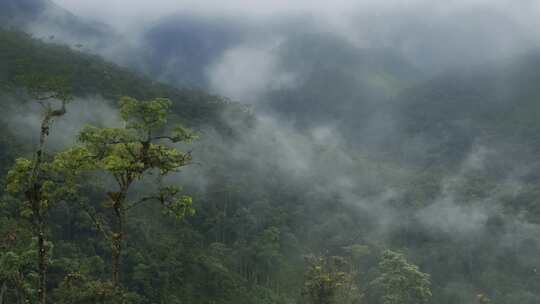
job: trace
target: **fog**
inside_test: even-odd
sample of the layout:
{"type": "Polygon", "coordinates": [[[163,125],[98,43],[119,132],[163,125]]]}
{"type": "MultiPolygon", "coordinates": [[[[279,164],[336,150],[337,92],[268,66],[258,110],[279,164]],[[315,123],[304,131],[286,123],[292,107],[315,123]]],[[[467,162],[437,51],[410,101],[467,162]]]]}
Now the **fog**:
{"type": "MultiPolygon", "coordinates": [[[[168,181],[181,184],[201,199],[209,199],[219,182],[245,189],[239,201],[291,204],[300,201],[319,206],[342,205],[353,212],[326,217],[313,231],[326,231],[332,238],[313,237],[335,249],[348,245],[340,236],[358,231],[368,232],[355,242],[378,246],[382,241],[395,244],[413,243],[409,253],[428,268],[437,268],[439,263],[429,250],[444,240],[456,246],[457,256],[469,259],[463,281],[453,278],[437,287],[443,290],[473,280],[473,252],[486,258],[485,266],[511,251],[524,268],[536,263],[530,248],[539,247],[540,225],[526,210],[535,192],[530,188],[538,181],[535,133],[535,77],[534,58],[540,44],[540,3],[536,1],[474,0],[436,1],[425,0],[347,1],[249,1],[245,0],[201,1],[54,0],[58,5],[90,20],[104,22],[119,39],[116,44],[88,44],[82,51],[94,52],[175,86],[195,86],[251,107],[251,124],[244,124],[225,111],[219,119],[236,135],[231,139],[209,126],[197,126],[200,137],[191,147],[196,165],[187,167],[168,181]],[[291,201],[281,203],[282,195],[291,201]]],[[[112,102],[93,96],[74,100],[66,115],[54,123],[50,144],[59,148],[73,143],[81,126],[87,123],[114,126],[118,116],[112,102]],[[64,130],[60,138],[55,130],[64,130]]],[[[32,142],[39,127],[39,108],[35,106],[14,107],[3,121],[14,133],[32,142]]],[[[31,30],[41,37],[65,30],[37,25],[31,30]]],[[[58,39],[73,45],[79,37],[59,34],[58,39]]]]}
{"type": "MultiPolygon", "coordinates": [[[[268,175],[276,175],[298,188],[331,201],[334,195],[374,219],[373,236],[385,236],[406,224],[399,222],[400,212],[391,205],[396,201],[405,201],[410,189],[403,185],[425,166],[432,150],[439,146],[441,139],[422,133],[403,139],[403,132],[402,93],[424,81],[452,71],[470,71],[512,60],[537,48],[540,43],[539,26],[540,3],[535,1],[475,0],[440,1],[417,0],[355,1],[226,1],[145,1],[109,0],[90,1],[54,0],[57,4],[81,16],[110,25],[129,41],[135,41],[131,56],[143,55],[149,51],[143,35],[166,20],[183,27],[182,19],[199,21],[193,29],[224,26],[224,33],[233,28],[233,42],[215,46],[211,56],[197,67],[205,80],[199,84],[210,91],[256,107],[255,127],[246,128],[225,117],[232,128],[242,135],[238,142],[225,142],[212,130],[203,131],[201,141],[195,144],[194,155],[200,164],[224,164],[234,180],[249,172],[263,186],[268,175]],[[403,73],[405,82],[389,93],[389,84],[365,74],[382,71],[382,77],[403,73]],[[312,84],[325,86],[323,92],[340,91],[337,95],[314,96],[312,84]],[[321,74],[329,77],[321,82],[313,78],[321,74]],[[383,56],[382,63],[371,63],[376,56],[383,56]],[[340,83],[342,75],[352,81],[347,84],[340,83]],[[390,59],[381,54],[388,51],[395,56],[390,59]]],[[[413,217],[425,230],[467,240],[484,233],[487,221],[500,212],[502,198],[517,197],[523,187],[524,161],[511,164],[511,156],[500,143],[479,144],[485,136],[469,133],[472,143],[463,147],[458,158],[442,165],[455,167],[435,180],[437,192],[413,217]],[[489,175],[491,171],[484,164],[495,158],[507,172],[496,178],[501,182],[493,195],[483,196],[466,205],[460,200],[470,174],[489,175]]],[[[157,76],[176,84],[174,76],[190,60],[199,60],[176,50],[174,46],[157,76]]],[[[198,177],[181,181],[204,191],[211,174],[204,165],[186,169],[198,177]]],[[[523,233],[537,234],[539,228],[522,218],[508,217],[507,223],[519,223],[523,233]]],[[[94,107],[88,115],[109,120],[107,112],[94,107]]],[[[100,51],[113,59],[122,57],[123,49],[100,51]]],[[[523,160],[531,159],[529,151],[522,151],[523,160]]],[[[449,123],[464,124],[461,119],[449,123]]],[[[19,123],[29,120],[16,118],[19,123]]],[[[471,130],[477,125],[473,120],[471,130]]],[[[152,65],[151,61],[140,65],[152,65]]]]}
{"type": "Polygon", "coordinates": [[[261,98],[261,94],[268,91],[290,88],[295,86],[295,74],[281,70],[278,51],[281,42],[277,38],[276,42],[264,45],[248,46],[240,46],[227,50],[218,61],[208,67],[206,72],[208,76],[210,87],[221,94],[230,98],[247,103],[255,103],[261,98]]]}
{"type": "Polygon", "coordinates": [[[188,12],[209,15],[231,15],[248,18],[253,17],[260,18],[262,17],[299,14],[310,14],[322,18],[336,18],[346,16],[350,17],[359,12],[366,12],[370,15],[377,16],[390,12],[401,12],[409,10],[413,10],[426,17],[446,16],[465,11],[478,10],[496,11],[521,24],[530,24],[530,22],[537,22],[534,17],[540,8],[538,2],[526,0],[519,1],[501,0],[457,0],[444,2],[423,0],[387,0],[381,1],[363,0],[359,1],[343,0],[331,2],[320,0],[300,0],[292,2],[283,0],[266,1],[228,0],[225,4],[221,1],[213,0],[198,1],[190,0],[177,1],[173,0],[142,1],[112,0],[81,1],[77,0],[54,0],[54,2],[78,15],[93,18],[109,24],[119,24],[123,22],[136,22],[139,17],[152,18],[158,18],[177,12],[188,12]]]}
{"type": "MultiPolygon", "coordinates": [[[[370,48],[390,48],[402,55],[408,62],[421,69],[435,74],[451,67],[474,65],[495,60],[507,59],[537,47],[540,42],[538,33],[540,6],[536,1],[482,0],[433,1],[417,0],[354,1],[262,1],[230,0],[225,4],[221,1],[128,1],[124,0],[96,1],[55,0],[57,4],[85,18],[102,22],[123,35],[127,41],[137,40],[148,30],[160,25],[163,20],[169,18],[181,20],[189,16],[202,20],[202,27],[219,27],[226,32],[233,26],[240,27],[242,32],[252,32],[257,28],[263,30],[251,35],[243,36],[237,44],[221,50],[221,63],[219,57],[209,59],[210,63],[204,63],[200,70],[214,69],[216,74],[207,74],[208,82],[213,83],[224,73],[218,68],[233,59],[234,53],[248,49],[261,51],[274,44],[275,38],[284,39],[300,32],[305,32],[336,36],[361,49],[370,48]]],[[[229,84],[211,87],[218,93],[231,93],[232,87],[228,79],[229,84]]],[[[270,68],[267,63],[260,63],[252,68],[261,70],[262,76],[270,68]]],[[[146,52],[153,47],[142,41],[141,51],[146,52]]],[[[114,58],[122,57],[111,55],[112,51],[101,49],[101,52],[114,58]]],[[[242,73],[239,66],[234,72],[233,79],[242,73]]],[[[260,61],[276,61],[267,53],[270,57],[260,61]]],[[[181,70],[186,64],[175,66],[181,70]]],[[[185,55],[175,48],[180,57],[185,55]]],[[[200,59],[180,58],[186,61],[200,59]]],[[[186,40],[184,44],[191,44],[191,40],[186,40]]],[[[257,71],[252,71],[251,75],[258,75],[257,71]]],[[[178,39],[186,39],[180,34],[178,39]]],[[[180,28],[186,24],[178,23],[180,28]]]]}
{"type": "MultiPolygon", "coordinates": [[[[64,116],[54,119],[51,125],[50,135],[47,141],[48,148],[54,150],[64,149],[71,145],[76,144],[78,135],[82,128],[87,125],[95,125],[107,127],[115,127],[119,126],[118,111],[107,101],[100,97],[95,96],[84,98],[76,98],[67,105],[67,111],[64,116]]],[[[4,115],[1,121],[7,125],[13,135],[32,146],[36,146],[39,142],[39,138],[41,125],[41,119],[44,109],[42,105],[30,100],[22,104],[12,104],[5,107],[5,110],[8,115],[4,115]]],[[[53,108],[60,105],[50,101],[53,108]]]]}

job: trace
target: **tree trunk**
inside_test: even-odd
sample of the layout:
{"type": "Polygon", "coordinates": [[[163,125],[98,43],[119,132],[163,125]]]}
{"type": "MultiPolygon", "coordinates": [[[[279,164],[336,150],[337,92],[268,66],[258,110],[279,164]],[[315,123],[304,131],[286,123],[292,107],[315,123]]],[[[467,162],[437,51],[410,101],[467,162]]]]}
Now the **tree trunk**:
{"type": "Polygon", "coordinates": [[[7,290],[7,287],[6,282],[3,282],[2,286],[0,290],[0,304],[3,304],[4,302],[4,297],[7,290]]]}
{"type": "Polygon", "coordinates": [[[123,208],[125,195],[124,191],[115,194],[117,195],[116,199],[113,204],[114,214],[116,222],[115,229],[112,236],[111,240],[112,244],[112,282],[115,287],[119,287],[120,285],[121,262],[121,258],[123,246],[124,232],[124,222],[125,214],[123,208]]]}
{"type": "Polygon", "coordinates": [[[26,193],[32,205],[34,215],[34,224],[37,231],[38,243],[38,300],[38,304],[46,304],[46,291],[47,285],[46,276],[48,267],[46,242],[45,235],[45,211],[41,204],[42,184],[41,177],[41,167],[43,160],[43,152],[44,154],[46,140],[49,134],[50,126],[53,118],[66,114],[65,103],[63,100],[61,109],[47,112],[43,118],[41,125],[40,139],[38,148],[36,152],[36,157],[31,176],[31,189],[26,193]]]}
{"type": "Polygon", "coordinates": [[[122,249],[122,245],[123,235],[121,225],[122,227],[122,218],[120,215],[117,219],[119,228],[114,234],[112,240],[112,280],[115,287],[119,287],[120,277],[121,257],[122,249]]]}
{"type": "Polygon", "coordinates": [[[46,246],[47,246],[45,238],[44,227],[43,223],[39,223],[38,240],[38,252],[39,274],[38,297],[38,304],[46,304],[46,285],[47,283],[46,278],[48,266],[47,255],[47,250],[46,246]]]}
{"type": "Polygon", "coordinates": [[[113,239],[112,250],[112,280],[115,287],[119,287],[120,277],[120,269],[121,261],[122,243],[121,238],[120,236],[116,237],[116,235],[114,241],[113,239]]]}

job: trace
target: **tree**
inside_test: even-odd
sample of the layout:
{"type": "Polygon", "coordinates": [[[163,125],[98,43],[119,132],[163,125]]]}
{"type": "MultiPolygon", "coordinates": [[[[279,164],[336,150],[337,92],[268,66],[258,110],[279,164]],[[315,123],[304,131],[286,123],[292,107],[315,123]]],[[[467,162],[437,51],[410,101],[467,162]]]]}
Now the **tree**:
{"type": "Polygon", "coordinates": [[[7,191],[23,200],[21,211],[22,216],[29,219],[35,236],[37,238],[38,274],[37,303],[46,304],[46,277],[49,257],[48,253],[50,245],[47,240],[46,233],[48,212],[52,205],[60,200],[64,199],[67,192],[72,192],[65,178],[63,168],[57,167],[53,157],[46,154],[46,143],[53,120],[66,114],[66,104],[72,99],[69,88],[67,87],[65,79],[58,77],[47,77],[39,75],[23,76],[19,78],[26,86],[31,97],[41,104],[43,110],[41,120],[39,142],[33,159],[18,158],[7,176],[7,191]]]}
{"type": "Polygon", "coordinates": [[[379,264],[380,275],[374,280],[373,284],[382,290],[382,304],[409,304],[428,303],[432,295],[430,288],[430,279],[429,275],[421,272],[416,265],[409,263],[406,259],[404,255],[390,250],[385,250],[382,255],[382,258],[379,264]]]}
{"type": "Polygon", "coordinates": [[[305,280],[302,294],[307,303],[312,304],[351,303],[360,303],[361,296],[355,284],[355,275],[349,271],[349,266],[346,260],[338,256],[322,257],[309,256],[305,259],[308,265],[308,269],[305,276],[305,280]]]}
{"type": "Polygon", "coordinates": [[[171,100],[159,98],[148,101],[141,101],[128,97],[122,97],[120,101],[120,116],[125,126],[118,128],[101,128],[90,126],[84,128],[80,134],[79,139],[82,145],[71,152],[79,156],[78,161],[89,163],[93,169],[111,176],[114,181],[115,187],[106,193],[108,201],[107,205],[109,222],[106,217],[92,211],[89,212],[96,225],[110,243],[112,252],[112,282],[116,289],[120,287],[121,260],[128,212],[133,208],[143,203],[152,201],[159,202],[167,214],[173,215],[180,218],[193,213],[192,200],[189,196],[181,195],[181,189],[173,186],[160,186],[157,193],[135,199],[128,197],[135,181],[155,173],[159,179],[189,164],[192,158],[190,152],[182,152],[166,143],[189,142],[197,137],[191,131],[179,125],[167,130],[167,116],[170,112],[171,100]]]}
{"type": "Polygon", "coordinates": [[[99,280],[94,280],[80,273],[73,273],[66,276],[55,291],[56,291],[57,304],[71,304],[75,303],[80,304],[107,304],[128,303],[133,304],[142,302],[140,296],[134,293],[125,293],[119,294],[111,281],[106,282],[99,280]]]}
{"type": "Polygon", "coordinates": [[[482,304],[488,304],[492,303],[488,296],[482,293],[478,293],[476,299],[477,297],[477,303],[482,304]]]}
{"type": "MultiPolygon", "coordinates": [[[[11,303],[23,304],[29,302],[30,296],[34,291],[27,277],[28,269],[33,269],[36,258],[36,251],[34,247],[22,246],[17,246],[17,235],[14,233],[8,235],[5,241],[0,243],[0,280],[1,284],[0,291],[0,304],[11,303]]],[[[30,277],[34,274],[30,272],[30,277]]]]}

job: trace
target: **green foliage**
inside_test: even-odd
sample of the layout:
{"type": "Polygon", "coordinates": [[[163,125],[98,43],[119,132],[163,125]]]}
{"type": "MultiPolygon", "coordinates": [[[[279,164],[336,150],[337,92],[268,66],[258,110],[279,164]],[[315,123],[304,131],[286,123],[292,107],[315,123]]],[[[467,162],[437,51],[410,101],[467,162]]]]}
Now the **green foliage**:
{"type": "MultiPolygon", "coordinates": [[[[147,173],[154,170],[158,171],[161,177],[177,170],[181,167],[188,165],[191,160],[191,154],[163,144],[164,140],[173,143],[188,142],[196,137],[191,132],[180,126],[176,128],[183,130],[183,136],[171,135],[161,135],[167,121],[167,116],[170,111],[171,102],[166,99],[156,99],[149,101],[139,101],[133,98],[125,97],[120,100],[120,109],[121,117],[124,122],[124,128],[102,128],[87,126],[81,132],[79,138],[82,146],[72,151],[83,166],[93,166],[93,170],[103,171],[111,174],[117,182],[120,189],[130,186],[133,181],[140,179],[147,173]]],[[[193,213],[191,197],[182,196],[179,188],[171,186],[161,187],[159,194],[146,198],[158,200],[168,212],[178,217],[193,213]]],[[[124,207],[129,209],[133,205],[124,207]]]]}
{"type": "Polygon", "coordinates": [[[87,126],[81,132],[79,138],[81,145],[71,150],[68,158],[74,162],[76,167],[81,167],[110,175],[116,183],[116,189],[110,189],[107,194],[110,203],[105,206],[112,211],[112,219],[105,228],[102,220],[105,216],[98,219],[90,210],[89,214],[98,228],[111,243],[112,255],[112,268],[113,286],[119,287],[121,270],[120,260],[122,256],[125,231],[124,223],[128,217],[128,211],[148,201],[157,201],[162,206],[164,213],[182,220],[185,216],[194,214],[191,197],[181,194],[181,189],[172,185],[166,186],[161,185],[161,179],[165,176],[190,163],[191,159],[190,153],[180,151],[170,144],[190,141],[196,137],[183,127],[176,127],[183,131],[183,136],[167,135],[165,129],[171,105],[169,100],[160,98],[147,101],[141,101],[128,97],[122,97],[120,101],[120,117],[123,121],[123,128],[102,128],[87,126]],[[155,172],[158,172],[158,192],[133,200],[130,196],[133,183],[155,172]]]}
{"type": "Polygon", "coordinates": [[[2,70],[0,74],[0,89],[5,88],[13,89],[17,87],[29,85],[37,89],[43,82],[45,75],[49,84],[64,89],[66,96],[102,96],[109,100],[117,100],[123,96],[132,96],[139,99],[148,99],[157,96],[165,96],[173,101],[172,108],[176,115],[191,126],[205,124],[219,125],[223,128],[227,127],[219,121],[222,111],[230,109],[235,111],[240,107],[221,97],[210,95],[199,89],[180,89],[162,84],[105,61],[99,57],[72,50],[68,47],[55,44],[48,44],[35,39],[24,33],[0,29],[0,66],[2,70]]]}
{"type": "Polygon", "coordinates": [[[405,255],[389,250],[383,252],[379,267],[380,274],[377,279],[373,281],[373,284],[382,290],[382,304],[401,304],[428,303],[432,295],[430,288],[431,284],[429,275],[421,272],[416,265],[410,263],[406,260],[405,255]]]}
{"type": "Polygon", "coordinates": [[[172,104],[170,100],[163,98],[158,98],[148,102],[142,102],[130,97],[122,97],[120,100],[120,115],[126,124],[126,128],[136,130],[142,133],[143,137],[148,132],[152,132],[160,129],[167,122],[166,118],[169,113],[170,106],[172,104]]]}
{"type": "MultiPolygon", "coordinates": [[[[65,47],[43,43],[21,33],[0,31],[0,97],[5,106],[29,99],[56,98],[42,114],[52,114],[55,104],[71,97],[102,96],[113,101],[120,98],[120,128],[87,127],[81,132],[79,145],[60,152],[45,153],[40,170],[40,209],[50,217],[46,233],[50,238],[47,248],[55,244],[55,254],[49,256],[49,303],[206,303],[218,304],[293,303],[303,288],[306,301],[385,303],[428,303],[427,299],[442,304],[486,302],[539,304],[538,245],[530,226],[522,227],[523,222],[538,223],[540,215],[536,157],[523,159],[528,173],[519,173],[520,191],[499,178],[520,159],[521,152],[538,146],[538,64],[516,70],[516,82],[529,83],[529,87],[517,96],[492,91],[488,81],[456,81],[445,78],[406,92],[407,97],[397,110],[403,120],[395,122],[404,132],[402,139],[435,138],[437,145],[426,147],[426,157],[410,168],[393,159],[392,148],[406,158],[409,152],[393,146],[375,160],[359,152],[350,159],[347,173],[368,172],[370,187],[355,186],[354,195],[373,201],[376,212],[382,210],[405,216],[381,234],[380,223],[344,202],[339,193],[326,193],[326,187],[311,179],[299,182],[272,169],[265,173],[254,169],[241,152],[229,157],[242,133],[221,122],[222,115],[238,124],[249,122],[250,113],[222,98],[191,89],[177,89],[153,81],[89,55],[74,52],[65,47]],[[486,202],[490,204],[484,233],[463,236],[426,230],[414,215],[439,200],[443,191],[451,191],[458,206],[464,210],[486,202]],[[107,267],[113,247],[94,224],[101,223],[104,231],[113,232],[113,209],[120,192],[115,177],[135,180],[121,208],[127,215],[122,267],[124,290],[113,286],[107,267]],[[161,178],[192,162],[190,153],[177,150],[197,137],[188,128],[173,125],[180,121],[198,129],[213,125],[218,135],[195,148],[196,153],[209,161],[193,169],[205,177],[204,190],[192,185],[162,185],[161,178]],[[458,182],[447,184],[444,179],[455,174],[463,155],[470,152],[470,139],[479,134],[489,143],[509,142],[511,157],[486,162],[491,171],[476,170],[458,177],[458,182]],[[348,263],[316,260],[308,266],[304,284],[302,254],[322,250],[351,259],[348,263]],[[399,254],[386,251],[377,268],[378,248],[405,248],[409,256],[431,273],[429,278],[399,254]],[[381,203],[380,193],[391,194],[388,202],[381,203]],[[107,191],[94,186],[96,175],[107,191]],[[497,102],[499,96],[510,96],[511,102],[497,102]],[[526,144],[514,145],[515,140],[525,140],[526,144]],[[151,99],[163,95],[169,99],[151,99]]],[[[5,303],[18,303],[18,297],[36,298],[36,240],[29,221],[35,214],[24,195],[30,186],[35,159],[27,156],[32,149],[5,122],[0,122],[0,168],[3,173],[11,169],[3,182],[9,193],[0,200],[0,292],[5,282],[9,289],[3,299],[5,303]]],[[[328,113],[347,114],[350,122],[370,121],[372,100],[367,96],[361,112],[353,111],[360,96],[345,94],[346,87],[357,88],[357,81],[348,76],[358,73],[352,65],[350,72],[340,73],[337,79],[320,72],[303,87],[279,96],[286,111],[299,102],[295,114],[306,110],[298,95],[316,101],[303,118],[319,126],[328,113]],[[341,110],[326,101],[348,99],[341,110]],[[344,84],[327,91],[328,79],[344,84]]],[[[393,94],[401,94],[403,85],[383,74],[366,72],[371,87],[385,87],[393,94]]],[[[334,148],[321,145],[320,161],[333,165],[334,148]]],[[[507,79],[499,78],[495,82],[507,83],[507,79]]]]}
{"type": "Polygon", "coordinates": [[[38,211],[44,215],[54,204],[60,201],[72,199],[77,196],[77,190],[81,187],[78,178],[82,172],[82,168],[75,165],[66,158],[71,152],[67,151],[56,155],[50,160],[42,163],[36,168],[35,161],[23,158],[18,158],[13,166],[8,172],[6,179],[6,190],[12,195],[20,197],[22,202],[20,210],[22,217],[31,218],[38,211]],[[39,208],[35,208],[27,198],[28,190],[35,184],[35,177],[33,177],[33,170],[39,171],[40,186],[36,194],[39,199],[39,208]]]}
{"type": "Polygon", "coordinates": [[[36,289],[34,288],[37,275],[34,269],[36,257],[36,251],[34,247],[26,248],[26,250],[13,250],[13,248],[3,248],[2,252],[0,252],[0,284],[4,284],[11,292],[4,296],[8,299],[12,299],[14,303],[16,298],[30,299],[34,297],[36,289]]]}
{"type": "Polygon", "coordinates": [[[26,74],[27,72],[23,70],[20,75],[15,77],[15,85],[26,88],[31,97],[40,101],[54,99],[66,102],[71,100],[73,98],[71,90],[70,81],[63,76],[52,76],[49,74],[26,74]]]}
{"type": "Polygon", "coordinates": [[[305,280],[303,290],[303,296],[308,304],[356,303],[360,303],[361,297],[355,282],[355,274],[350,272],[349,265],[343,258],[335,256],[327,257],[322,257],[308,256],[306,260],[308,268],[305,275],[305,280]]]}
{"type": "Polygon", "coordinates": [[[177,219],[182,219],[187,216],[194,215],[196,210],[192,207],[193,205],[193,200],[191,196],[181,195],[181,189],[177,187],[167,186],[159,188],[158,200],[164,208],[164,214],[175,217],[177,219]]]}
{"type": "Polygon", "coordinates": [[[477,296],[478,303],[483,304],[491,304],[492,302],[487,295],[481,293],[480,292],[477,296]]]}
{"type": "Polygon", "coordinates": [[[47,77],[36,79],[32,77],[23,79],[28,80],[27,87],[34,99],[38,100],[44,109],[41,119],[39,141],[33,160],[19,158],[7,175],[7,192],[21,199],[22,203],[20,213],[22,217],[28,218],[37,241],[36,252],[37,250],[38,278],[36,303],[45,304],[47,299],[47,273],[52,247],[52,243],[47,240],[48,218],[51,205],[60,201],[68,199],[76,194],[76,186],[74,182],[73,173],[65,169],[70,167],[63,166],[61,162],[51,161],[46,153],[45,146],[53,119],[63,116],[66,112],[66,104],[71,98],[60,78],[47,77]],[[61,106],[56,108],[51,104],[55,101],[61,101],[61,106]]]}
{"type": "Polygon", "coordinates": [[[67,304],[135,304],[142,303],[142,298],[136,294],[124,290],[120,290],[114,286],[111,282],[105,282],[89,279],[85,276],[78,273],[71,273],[66,275],[54,295],[58,300],[54,303],[67,304]]]}
{"type": "Polygon", "coordinates": [[[12,194],[18,194],[24,192],[29,186],[32,169],[34,165],[32,161],[24,158],[19,158],[15,160],[15,164],[12,169],[8,171],[7,179],[7,183],[6,190],[12,194]]]}

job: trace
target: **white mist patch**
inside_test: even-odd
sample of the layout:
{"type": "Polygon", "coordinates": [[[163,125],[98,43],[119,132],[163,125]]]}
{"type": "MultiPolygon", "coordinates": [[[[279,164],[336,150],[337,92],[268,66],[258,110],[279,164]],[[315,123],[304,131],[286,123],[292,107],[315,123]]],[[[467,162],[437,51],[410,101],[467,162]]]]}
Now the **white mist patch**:
{"type": "Polygon", "coordinates": [[[418,216],[419,216],[424,224],[434,230],[454,235],[466,236],[472,233],[481,231],[488,219],[488,214],[484,208],[472,206],[461,206],[457,204],[452,197],[446,197],[419,212],[418,216]]]}
{"type": "Polygon", "coordinates": [[[312,129],[311,133],[315,142],[321,144],[336,146],[341,143],[340,142],[340,136],[335,128],[336,127],[328,126],[319,126],[312,129]]]}
{"type": "Polygon", "coordinates": [[[484,146],[476,145],[472,150],[455,175],[446,177],[442,182],[442,190],[438,199],[432,204],[418,212],[417,217],[424,225],[435,231],[443,232],[452,235],[464,237],[468,237],[472,236],[476,233],[482,232],[488,219],[491,214],[495,213],[496,206],[491,204],[497,200],[491,199],[484,199],[475,202],[464,204],[460,204],[456,190],[466,181],[465,177],[468,173],[480,171],[484,169],[486,160],[490,153],[496,153],[484,146]]]}
{"type": "Polygon", "coordinates": [[[280,66],[277,50],[281,42],[278,41],[271,44],[266,44],[262,46],[240,46],[227,50],[217,62],[210,66],[207,71],[207,75],[211,88],[217,93],[245,103],[254,103],[261,94],[268,90],[273,90],[283,88],[289,88],[295,85],[295,78],[294,74],[283,70],[280,66]]]}
{"type": "Polygon", "coordinates": [[[461,171],[462,174],[472,170],[480,170],[484,168],[486,159],[490,154],[495,152],[484,146],[475,146],[472,151],[465,160],[462,166],[461,171]]]}
{"type": "Polygon", "coordinates": [[[247,134],[240,144],[235,146],[233,155],[239,155],[249,159],[258,165],[262,165],[266,168],[276,167],[290,174],[297,174],[304,175],[310,173],[311,169],[311,160],[313,157],[313,150],[311,144],[305,137],[298,133],[291,127],[270,117],[259,117],[256,128],[247,134]]]}
{"type": "MultiPolygon", "coordinates": [[[[93,98],[78,98],[67,105],[67,112],[64,116],[56,118],[52,124],[47,144],[52,149],[63,148],[74,143],[82,127],[88,124],[111,127],[118,126],[120,122],[117,110],[112,107],[108,102],[98,97],[93,98]]],[[[43,108],[35,102],[30,102],[22,106],[18,106],[9,110],[10,115],[6,115],[4,119],[12,133],[25,141],[36,143],[39,141],[40,129],[43,108]]]]}

